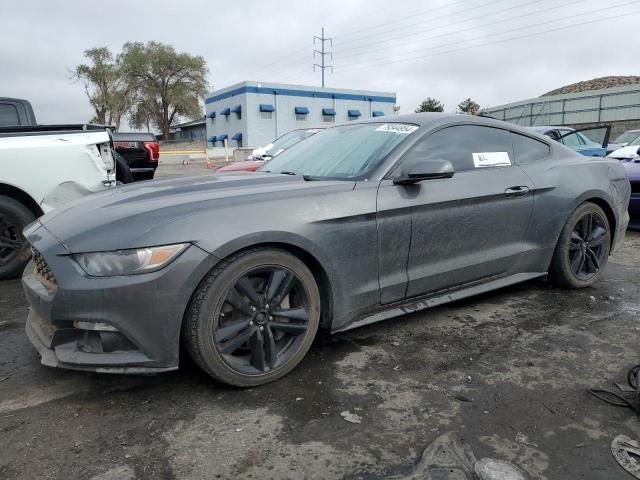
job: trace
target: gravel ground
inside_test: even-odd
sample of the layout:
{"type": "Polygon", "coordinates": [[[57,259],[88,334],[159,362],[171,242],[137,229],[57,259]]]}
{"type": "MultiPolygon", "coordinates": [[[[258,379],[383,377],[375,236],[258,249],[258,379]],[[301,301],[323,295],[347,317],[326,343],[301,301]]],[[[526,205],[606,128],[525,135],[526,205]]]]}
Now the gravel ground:
{"type": "MultiPolygon", "coordinates": [[[[27,306],[18,281],[0,282],[0,479],[55,479],[366,478],[385,478],[408,475],[417,467],[424,449],[437,437],[446,433],[465,440],[479,459],[486,456],[510,461],[526,472],[529,479],[592,479],[623,480],[632,478],[613,461],[609,443],[618,433],[640,439],[638,417],[629,410],[610,407],[585,393],[586,386],[610,387],[612,380],[622,381],[628,367],[639,362],[638,339],[640,328],[640,233],[627,232],[626,248],[611,258],[602,280],[592,288],[576,291],[556,289],[543,282],[531,282],[316,341],[304,362],[288,376],[267,386],[245,390],[229,388],[212,381],[186,357],[179,371],[155,376],[115,376],[51,369],[40,365],[38,356],[23,334],[27,306]],[[360,417],[362,423],[349,423],[341,414],[347,411],[360,417]]],[[[187,166],[161,166],[160,175],[210,172],[200,163],[187,166]]]]}

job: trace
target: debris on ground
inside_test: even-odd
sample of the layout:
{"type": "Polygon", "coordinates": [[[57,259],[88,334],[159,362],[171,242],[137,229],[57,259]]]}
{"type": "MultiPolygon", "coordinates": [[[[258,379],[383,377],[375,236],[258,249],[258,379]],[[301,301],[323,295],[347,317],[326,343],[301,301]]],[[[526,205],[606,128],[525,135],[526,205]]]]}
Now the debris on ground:
{"type": "Polygon", "coordinates": [[[474,468],[476,474],[480,480],[525,480],[524,473],[519,469],[508,462],[487,458],[483,458],[475,463],[474,468]]]}
{"type": "Polygon", "coordinates": [[[518,432],[515,437],[515,441],[520,444],[536,448],[539,446],[535,443],[530,440],[529,439],[526,435],[521,432],[518,432]]]}
{"type": "Polygon", "coordinates": [[[360,416],[354,413],[352,413],[348,411],[344,411],[340,414],[344,419],[344,420],[351,423],[360,424],[362,423],[362,420],[360,416]]]}
{"type": "Polygon", "coordinates": [[[391,345],[395,347],[401,346],[400,345],[400,343],[396,341],[392,342],[391,341],[391,345]]]}
{"type": "Polygon", "coordinates": [[[615,459],[622,468],[637,479],[640,479],[640,464],[637,459],[640,455],[640,444],[636,441],[624,435],[617,435],[611,443],[611,450],[615,459]]]}
{"type": "Polygon", "coordinates": [[[635,365],[627,371],[627,385],[618,383],[614,383],[617,391],[602,389],[587,388],[586,391],[597,398],[614,406],[630,408],[640,415],[640,390],[638,386],[640,383],[640,365],[635,365]]]}
{"type": "MultiPolygon", "coordinates": [[[[455,433],[448,433],[439,437],[428,446],[424,451],[420,461],[414,472],[402,478],[402,480],[475,480],[473,469],[476,459],[470,446],[462,440],[457,440],[455,433]]],[[[491,477],[487,477],[488,480],[493,480],[491,477]]]]}
{"type": "Polygon", "coordinates": [[[472,400],[467,397],[461,395],[457,395],[453,397],[455,399],[462,402],[472,402],[472,400]]]}

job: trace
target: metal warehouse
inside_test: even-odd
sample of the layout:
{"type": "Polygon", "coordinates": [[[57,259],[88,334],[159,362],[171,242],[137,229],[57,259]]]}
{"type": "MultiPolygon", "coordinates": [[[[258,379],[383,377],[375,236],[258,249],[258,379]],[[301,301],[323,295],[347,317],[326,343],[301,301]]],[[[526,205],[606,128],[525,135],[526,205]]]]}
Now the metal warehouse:
{"type": "Polygon", "coordinates": [[[574,84],[555,90],[539,97],[483,109],[483,113],[513,123],[525,126],[558,125],[577,128],[602,125],[612,125],[612,137],[627,130],[640,128],[640,77],[605,77],[574,84]]]}
{"type": "Polygon", "coordinates": [[[268,144],[280,136],[292,130],[310,127],[325,123],[335,123],[393,114],[396,101],[396,93],[358,90],[312,87],[306,86],[245,81],[210,93],[205,97],[207,139],[209,147],[222,147],[226,139],[229,147],[260,147],[268,144]]]}

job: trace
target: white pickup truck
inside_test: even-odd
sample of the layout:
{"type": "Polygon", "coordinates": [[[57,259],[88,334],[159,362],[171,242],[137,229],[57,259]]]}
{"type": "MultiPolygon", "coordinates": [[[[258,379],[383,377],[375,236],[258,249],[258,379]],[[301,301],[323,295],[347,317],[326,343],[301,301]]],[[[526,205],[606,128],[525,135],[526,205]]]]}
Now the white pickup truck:
{"type": "Polygon", "coordinates": [[[30,255],[29,247],[22,235],[23,228],[40,216],[60,206],[94,192],[115,186],[115,156],[110,132],[106,127],[87,125],[34,125],[35,121],[31,107],[26,101],[0,98],[0,120],[7,124],[7,118],[15,113],[20,123],[13,126],[0,126],[0,278],[11,278],[20,275],[30,255]],[[19,102],[25,102],[30,112],[21,116],[26,106],[19,102]]]}

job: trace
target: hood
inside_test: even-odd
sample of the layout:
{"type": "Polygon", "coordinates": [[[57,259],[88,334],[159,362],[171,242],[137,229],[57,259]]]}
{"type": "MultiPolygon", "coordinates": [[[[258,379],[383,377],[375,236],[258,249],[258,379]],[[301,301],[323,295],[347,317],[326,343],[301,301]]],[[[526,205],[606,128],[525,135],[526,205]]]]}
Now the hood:
{"type": "MultiPolygon", "coordinates": [[[[293,199],[289,205],[295,205],[295,198],[306,198],[314,194],[321,195],[327,189],[353,189],[355,183],[346,181],[305,181],[302,176],[261,173],[250,174],[238,174],[212,175],[143,182],[116,187],[100,193],[87,196],[84,200],[56,210],[41,217],[40,222],[52,234],[72,253],[137,248],[147,246],[186,242],[198,242],[199,238],[191,238],[192,232],[170,226],[178,221],[182,225],[207,217],[207,222],[212,222],[211,233],[225,226],[212,220],[217,212],[226,211],[220,217],[229,216],[229,209],[248,206],[257,211],[269,209],[269,200],[293,199]]],[[[243,217],[239,216],[236,223],[241,224],[243,217]]]]}
{"type": "Polygon", "coordinates": [[[628,146],[615,150],[607,156],[614,158],[630,158],[638,156],[638,151],[640,148],[640,146],[637,145],[633,146],[628,146]]]}

